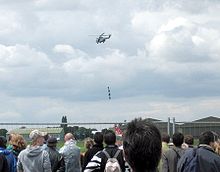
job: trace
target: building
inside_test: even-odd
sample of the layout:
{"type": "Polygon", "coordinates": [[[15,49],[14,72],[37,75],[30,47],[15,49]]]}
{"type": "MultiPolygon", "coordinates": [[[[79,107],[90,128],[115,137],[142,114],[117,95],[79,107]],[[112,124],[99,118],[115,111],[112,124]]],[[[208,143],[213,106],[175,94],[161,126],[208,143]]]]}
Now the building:
{"type": "Polygon", "coordinates": [[[7,131],[7,136],[14,133],[17,134],[19,134],[23,136],[25,140],[30,141],[29,135],[31,131],[36,129],[42,132],[46,132],[51,136],[57,138],[61,140],[63,140],[64,136],[64,132],[63,128],[17,128],[19,129],[14,129],[9,131],[8,133],[7,131]]]}
{"type": "MultiPolygon", "coordinates": [[[[161,133],[167,133],[172,136],[173,134],[173,132],[180,132],[184,134],[185,135],[190,134],[194,136],[194,138],[198,138],[201,133],[205,131],[211,131],[215,132],[220,138],[220,118],[212,116],[207,117],[203,118],[190,122],[175,122],[175,120],[170,121],[170,123],[162,121],[157,119],[149,118],[143,119],[147,122],[151,122],[155,124],[157,126],[161,133]],[[169,129],[168,131],[168,127],[169,125],[169,129]]],[[[123,127],[123,130],[127,129],[126,128],[126,123],[123,127]]]]}
{"type": "Polygon", "coordinates": [[[184,134],[190,134],[194,136],[196,138],[198,138],[201,133],[205,131],[212,131],[216,133],[220,136],[220,118],[212,116],[207,117],[203,118],[190,122],[186,122],[182,124],[176,125],[176,130],[183,133],[184,134]]]}

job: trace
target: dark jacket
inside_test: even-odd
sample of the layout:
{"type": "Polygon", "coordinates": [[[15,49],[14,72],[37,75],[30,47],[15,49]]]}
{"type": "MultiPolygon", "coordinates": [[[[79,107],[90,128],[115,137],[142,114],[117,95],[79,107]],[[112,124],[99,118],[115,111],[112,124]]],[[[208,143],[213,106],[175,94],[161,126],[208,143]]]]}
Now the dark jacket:
{"type": "MultiPolygon", "coordinates": [[[[105,166],[106,163],[108,158],[106,156],[103,152],[104,151],[100,151],[95,154],[91,160],[87,165],[84,171],[85,172],[104,172],[105,166]]],[[[107,145],[105,148],[105,149],[112,158],[118,150],[118,146],[114,145],[107,145]]],[[[125,172],[125,163],[123,155],[123,151],[121,149],[120,152],[118,156],[117,155],[117,159],[120,165],[122,172],[125,172]]]]}
{"type": "Polygon", "coordinates": [[[9,168],[8,165],[7,160],[3,154],[0,154],[0,172],[9,172],[9,168]]]}
{"type": "Polygon", "coordinates": [[[162,155],[162,172],[176,172],[177,170],[177,165],[178,161],[180,158],[184,153],[184,149],[177,147],[175,147],[175,146],[171,148],[162,155]]]}
{"type": "Polygon", "coordinates": [[[16,172],[16,160],[12,152],[2,147],[0,147],[0,154],[3,154],[7,160],[9,169],[10,172],[16,172]]]}
{"type": "MultiPolygon", "coordinates": [[[[220,156],[214,152],[214,151],[210,146],[206,145],[201,145],[196,149],[196,153],[198,157],[198,164],[197,166],[198,170],[196,171],[201,172],[220,172],[220,156]]],[[[186,161],[189,155],[192,154],[193,149],[187,151],[186,152],[181,158],[179,161],[178,166],[178,172],[181,172],[183,169],[183,165],[186,161]]]]}
{"type": "Polygon", "coordinates": [[[83,161],[82,171],[83,171],[89,162],[93,157],[96,153],[102,150],[103,150],[104,146],[103,148],[103,144],[94,144],[96,145],[92,145],[94,146],[86,152],[84,156],[83,161]]]}
{"type": "Polygon", "coordinates": [[[63,158],[59,152],[57,151],[55,147],[49,147],[49,146],[44,149],[48,152],[51,164],[51,166],[52,172],[65,172],[65,163],[63,158]]]}

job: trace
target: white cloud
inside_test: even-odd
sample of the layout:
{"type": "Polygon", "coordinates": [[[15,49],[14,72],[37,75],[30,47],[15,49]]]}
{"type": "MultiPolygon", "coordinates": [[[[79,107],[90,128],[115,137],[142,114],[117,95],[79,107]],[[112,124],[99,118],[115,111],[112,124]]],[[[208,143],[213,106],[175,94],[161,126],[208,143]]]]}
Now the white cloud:
{"type": "Polygon", "coordinates": [[[21,30],[22,26],[21,27],[21,23],[19,23],[20,16],[17,13],[12,11],[2,10],[0,13],[0,24],[1,22],[0,29],[0,35],[8,34],[13,33],[19,30],[21,30]]]}
{"type": "Polygon", "coordinates": [[[74,50],[71,45],[59,44],[57,45],[53,48],[54,53],[55,52],[60,53],[65,53],[70,54],[74,53],[74,50]]]}
{"type": "Polygon", "coordinates": [[[36,50],[32,48],[27,45],[21,45],[17,44],[19,45],[11,46],[0,45],[0,56],[1,62],[0,64],[3,68],[4,66],[11,67],[34,66],[41,66],[50,65],[50,61],[47,57],[47,55],[41,52],[37,52],[36,50]]]}
{"type": "Polygon", "coordinates": [[[216,33],[217,38],[219,38],[219,34],[217,30],[209,29],[205,27],[195,23],[191,22],[184,18],[178,18],[169,21],[166,25],[162,25],[158,32],[151,41],[149,51],[151,57],[163,61],[172,61],[180,63],[181,62],[185,63],[194,62],[200,63],[206,61],[212,61],[215,56],[212,56],[218,53],[215,49],[214,52],[212,46],[216,47],[216,39],[209,39],[214,36],[212,36],[212,32],[216,33]]]}

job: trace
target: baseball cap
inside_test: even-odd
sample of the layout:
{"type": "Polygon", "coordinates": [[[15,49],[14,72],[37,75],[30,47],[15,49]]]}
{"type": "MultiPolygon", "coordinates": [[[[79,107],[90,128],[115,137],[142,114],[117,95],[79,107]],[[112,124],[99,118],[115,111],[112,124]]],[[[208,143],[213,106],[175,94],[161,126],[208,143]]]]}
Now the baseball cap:
{"type": "Polygon", "coordinates": [[[38,130],[34,130],[30,132],[29,137],[30,139],[34,140],[40,137],[44,137],[47,133],[46,132],[42,132],[38,130]]]}
{"type": "Polygon", "coordinates": [[[52,137],[51,137],[47,140],[48,144],[54,144],[58,142],[57,139],[58,138],[52,137]]]}

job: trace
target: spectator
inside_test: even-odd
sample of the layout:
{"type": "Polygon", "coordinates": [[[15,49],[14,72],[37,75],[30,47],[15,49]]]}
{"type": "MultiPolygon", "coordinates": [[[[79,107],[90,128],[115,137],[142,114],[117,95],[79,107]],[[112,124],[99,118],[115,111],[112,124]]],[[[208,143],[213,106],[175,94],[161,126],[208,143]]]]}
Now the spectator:
{"type": "Polygon", "coordinates": [[[86,148],[88,150],[92,148],[94,144],[94,141],[90,138],[86,138],[85,141],[84,145],[86,148]]]}
{"type": "Polygon", "coordinates": [[[84,157],[84,161],[82,170],[84,170],[87,165],[94,155],[99,151],[103,150],[104,146],[103,148],[103,134],[100,132],[96,132],[94,135],[94,141],[95,143],[90,150],[89,148],[88,150],[85,154],[84,157]]]}
{"type": "Polygon", "coordinates": [[[215,141],[215,151],[219,156],[220,154],[220,139],[217,139],[217,141],[215,141]]]}
{"type": "Polygon", "coordinates": [[[67,133],[64,138],[65,143],[63,147],[60,149],[59,153],[64,157],[65,165],[65,172],[80,172],[80,149],[76,146],[75,141],[73,134],[69,133],[67,133]]]}
{"type": "Polygon", "coordinates": [[[11,139],[11,138],[16,134],[12,133],[10,135],[9,133],[8,139],[8,143],[9,143],[7,147],[8,150],[12,151],[13,147],[10,143],[11,139]]]}
{"type": "Polygon", "coordinates": [[[111,130],[107,130],[104,135],[104,141],[106,145],[105,149],[103,151],[99,151],[97,154],[95,154],[91,160],[87,165],[84,171],[84,172],[88,172],[95,171],[104,172],[105,167],[108,157],[107,159],[106,152],[109,154],[110,157],[114,157],[116,154],[117,152],[118,156],[116,157],[119,163],[120,167],[122,171],[123,172],[125,171],[125,164],[123,156],[123,151],[119,149],[117,145],[115,144],[116,142],[116,137],[115,133],[111,130]]]}
{"type": "Polygon", "coordinates": [[[53,137],[49,137],[51,138],[47,139],[47,147],[44,149],[48,152],[50,160],[52,171],[53,172],[57,172],[57,171],[61,172],[65,172],[65,163],[63,158],[60,154],[56,149],[57,141],[57,139],[53,137]]]}
{"type": "Polygon", "coordinates": [[[165,152],[169,149],[169,146],[168,145],[170,141],[170,137],[167,133],[163,133],[162,136],[162,151],[165,152]]]}
{"type": "Polygon", "coordinates": [[[10,172],[16,172],[16,161],[14,156],[12,152],[6,149],[7,140],[4,136],[0,136],[0,155],[4,155],[7,160],[8,166],[10,172]]]}
{"type": "Polygon", "coordinates": [[[46,149],[47,147],[47,141],[49,138],[50,137],[48,133],[47,132],[43,132],[44,138],[44,142],[42,146],[42,149],[46,149]]]}
{"type": "Polygon", "coordinates": [[[9,172],[9,168],[8,165],[7,160],[3,154],[0,154],[0,172],[9,172]]]}
{"type": "Polygon", "coordinates": [[[26,146],[28,147],[19,153],[18,158],[17,166],[18,172],[51,172],[51,166],[50,162],[49,155],[46,151],[42,149],[42,146],[44,142],[44,133],[41,132],[37,130],[32,130],[29,136],[32,141],[30,145],[26,146]]]}
{"type": "MultiPolygon", "coordinates": [[[[168,145],[170,141],[170,136],[166,133],[162,133],[162,155],[167,151],[169,150],[169,145],[168,145]]],[[[158,165],[159,171],[162,171],[162,158],[159,163],[159,167],[158,165]]]]}
{"type": "MultiPolygon", "coordinates": [[[[205,131],[207,132],[203,132],[199,137],[199,144],[198,148],[189,150],[182,156],[178,163],[178,171],[180,172],[184,171],[183,170],[186,166],[186,164],[187,160],[192,154],[194,150],[196,154],[198,159],[197,158],[196,165],[197,171],[202,172],[219,172],[220,170],[220,156],[214,152],[214,136],[213,132],[209,131],[205,131]]],[[[194,156],[195,158],[195,155],[194,156]]]]}
{"type": "Polygon", "coordinates": [[[184,137],[183,135],[184,134],[176,132],[178,133],[174,133],[172,138],[174,146],[171,148],[166,152],[162,155],[162,172],[176,172],[177,170],[177,165],[178,161],[180,158],[184,153],[184,149],[181,148],[182,143],[183,145],[184,137]]]}
{"type": "Polygon", "coordinates": [[[84,141],[84,147],[88,150],[85,152],[80,154],[81,156],[80,160],[81,158],[81,161],[82,171],[84,168],[83,169],[84,165],[84,158],[88,151],[93,147],[94,143],[93,139],[92,139],[88,137],[88,139],[87,137],[84,141]]]}
{"type": "Polygon", "coordinates": [[[17,160],[18,156],[21,151],[25,149],[27,145],[25,140],[22,135],[16,134],[15,134],[11,135],[11,137],[9,143],[11,146],[11,148],[10,148],[14,155],[17,162],[17,160]]]}
{"type": "Polygon", "coordinates": [[[126,132],[124,133],[123,140],[123,145],[125,157],[126,160],[132,169],[133,172],[155,172],[159,163],[161,155],[161,149],[162,145],[161,140],[161,136],[159,131],[157,127],[151,123],[145,122],[144,120],[140,119],[135,119],[129,123],[128,124],[126,132]]]}
{"type": "Polygon", "coordinates": [[[182,145],[183,150],[184,149],[193,148],[194,146],[193,145],[194,143],[194,139],[192,135],[186,135],[184,138],[184,143],[182,145]]]}

